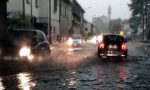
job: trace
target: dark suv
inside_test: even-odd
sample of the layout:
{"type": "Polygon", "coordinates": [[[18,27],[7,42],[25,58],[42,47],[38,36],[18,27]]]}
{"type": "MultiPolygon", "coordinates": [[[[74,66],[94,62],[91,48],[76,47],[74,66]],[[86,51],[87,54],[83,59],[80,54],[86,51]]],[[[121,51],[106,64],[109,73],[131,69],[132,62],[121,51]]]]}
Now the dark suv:
{"type": "Polygon", "coordinates": [[[31,60],[36,58],[40,56],[45,57],[50,55],[50,51],[51,52],[49,43],[45,35],[42,31],[38,30],[34,30],[18,29],[14,29],[12,30],[8,30],[7,36],[3,37],[0,38],[0,58],[4,60],[6,59],[11,60],[18,59],[21,60],[19,59],[27,60],[25,59],[31,60]]]}
{"type": "Polygon", "coordinates": [[[99,42],[98,45],[98,56],[100,56],[100,58],[115,57],[121,57],[126,58],[127,56],[128,50],[127,49],[126,42],[124,38],[122,36],[109,34],[110,35],[104,35],[103,37],[103,41],[99,42]]]}

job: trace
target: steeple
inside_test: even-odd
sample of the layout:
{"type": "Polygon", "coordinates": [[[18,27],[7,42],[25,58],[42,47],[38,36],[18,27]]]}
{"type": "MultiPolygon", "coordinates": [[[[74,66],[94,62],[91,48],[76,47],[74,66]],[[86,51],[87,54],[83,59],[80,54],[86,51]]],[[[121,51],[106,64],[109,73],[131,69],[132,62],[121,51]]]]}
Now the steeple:
{"type": "Polygon", "coordinates": [[[108,16],[110,20],[111,18],[111,6],[109,4],[108,11],[108,16]]]}

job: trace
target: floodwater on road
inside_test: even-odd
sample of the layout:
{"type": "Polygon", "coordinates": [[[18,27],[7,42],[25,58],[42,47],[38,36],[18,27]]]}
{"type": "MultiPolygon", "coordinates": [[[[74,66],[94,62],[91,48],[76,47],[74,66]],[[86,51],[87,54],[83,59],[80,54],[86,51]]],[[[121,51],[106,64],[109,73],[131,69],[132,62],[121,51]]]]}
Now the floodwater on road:
{"type": "Polygon", "coordinates": [[[131,43],[128,43],[129,52],[129,56],[127,60],[123,61],[115,61],[115,59],[111,59],[111,60],[105,62],[99,61],[100,60],[96,58],[96,45],[92,44],[85,44],[80,48],[72,49],[68,49],[69,51],[59,48],[58,48],[52,52],[52,56],[51,57],[56,60],[55,64],[57,64],[56,67],[59,67],[63,69],[61,69],[51,70],[52,67],[46,66],[42,66],[38,67],[39,70],[23,72],[19,72],[18,74],[9,75],[0,77],[0,90],[135,90],[139,89],[146,90],[150,89],[150,75],[149,71],[150,65],[150,61],[149,57],[145,56],[144,51],[138,49],[135,44],[130,42],[131,43]],[[45,68],[45,70],[42,69],[45,68]],[[80,63],[85,63],[83,64],[80,63]]]}

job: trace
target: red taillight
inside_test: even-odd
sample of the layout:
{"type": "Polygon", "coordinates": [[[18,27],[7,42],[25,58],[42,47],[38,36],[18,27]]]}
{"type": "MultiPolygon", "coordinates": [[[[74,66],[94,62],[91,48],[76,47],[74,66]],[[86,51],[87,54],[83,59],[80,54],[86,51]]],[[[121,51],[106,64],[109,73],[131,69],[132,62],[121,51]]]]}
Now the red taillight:
{"type": "Polygon", "coordinates": [[[126,43],[123,43],[121,47],[122,50],[125,51],[126,51],[127,47],[126,48],[126,43]]]}
{"type": "Polygon", "coordinates": [[[102,41],[99,45],[99,47],[103,49],[105,46],[105,45],[102,41]]]}

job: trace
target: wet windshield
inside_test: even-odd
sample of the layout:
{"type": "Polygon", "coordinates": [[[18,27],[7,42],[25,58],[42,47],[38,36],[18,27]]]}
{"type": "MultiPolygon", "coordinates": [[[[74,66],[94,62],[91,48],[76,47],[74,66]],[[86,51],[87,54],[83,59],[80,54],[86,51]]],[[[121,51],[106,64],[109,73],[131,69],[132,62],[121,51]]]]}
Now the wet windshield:
{"type": "Polygon", "coordinates": [[[150,90],[150,19],[150,0],[0,0],[0,90],[150,90]]]}

